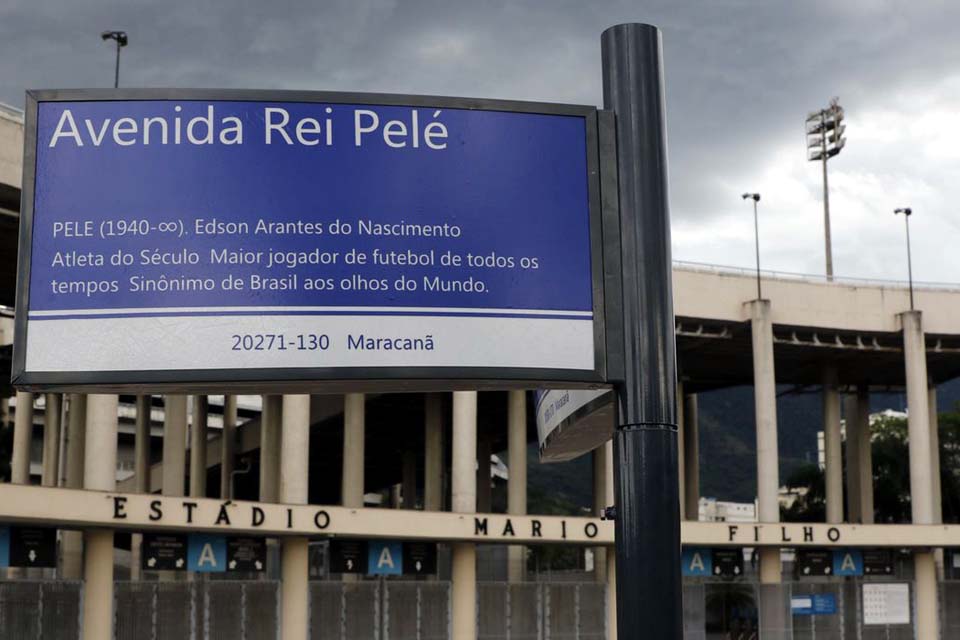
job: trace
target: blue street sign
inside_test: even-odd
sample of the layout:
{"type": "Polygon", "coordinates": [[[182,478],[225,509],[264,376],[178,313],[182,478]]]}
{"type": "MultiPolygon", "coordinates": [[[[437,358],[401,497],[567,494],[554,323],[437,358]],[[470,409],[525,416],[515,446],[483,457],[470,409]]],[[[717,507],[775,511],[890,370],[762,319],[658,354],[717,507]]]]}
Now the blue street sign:
{"type": "Polygon", "coordinates": [[[823,594],[814,594],[813,599],[813,611],[815,615],[832,615],[837,613],[837,606],[835,593],[825,593],[823,594]]]}
{"type": "Polygon", "coordinates": [[[842,549],[833,551],[833,574],[837,576],[860,576],[864,575],[864,568],[862,552],[858,550],[850,549],[842,549]]]}
{"type": "Polygon", "coordinates": [[[711,550],[707,548],[689,547],[684,547],[682,553],[681,559],[682,565],[682,576],[689,576],[702,577],[712,575],[713,569],[712,554],[711,550]]]}
{"type": "Polygon", "coordinates": [[[26,355],[25,371],[177,371],[218,370],[255,369],[259,371],[347,367],[375,370],[379,367],[471,367],[595,371],[595,257],[591,242],[592,187],[590,132],[595,125],[592,108],[478,109],[473,103],[438,100],[440,106],[346,103],[315,97],[316,101],[186,99],[31,101],[36,116],[34,181],[29,188],[29,281],[22,284],[32,348],[26,355]],[[110,320],[108,332],[100,322],[77,323],[77,317],[110,320]],[[175,345],[164,340],[173,331],[179,335],[175,345]]]}
{"type": "Polygon", "coordinates": [[[188,538],[188,570],[196,572],[221,572],[226,571],[226,538],[222,536],[205,534],[191,534],[188,538]]]}
{"type": "Polygon", "coordinates": [[[10,535],[10,528],[5,526],[0,528],[0,568],[4,568],[9,567],[10,535]]]}
{"type": "Polygon", "coordinates": [[[401,542],[387,541],[370,541],[368,545],[368,575],[403,575],[403,551],[401,542]]]}
{"type": "Polygon", "coordinates": [[[826,593],[824,594],[812,594],[806,595],[798,594],[791,597],[791,610],[793,615],[832,615],[837,613],[836,595],[832,593],[826,593]]]}

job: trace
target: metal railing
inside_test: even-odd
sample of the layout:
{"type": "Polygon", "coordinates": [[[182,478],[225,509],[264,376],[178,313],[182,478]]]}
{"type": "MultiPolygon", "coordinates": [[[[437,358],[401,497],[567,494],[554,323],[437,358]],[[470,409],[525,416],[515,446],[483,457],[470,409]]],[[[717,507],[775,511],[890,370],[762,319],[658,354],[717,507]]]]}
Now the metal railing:
{"type": "MultiPolygon", "coordinates": [[[[114,597],[115,640],[273,640],[278,637],[280,585],[275,581],[198,580],[189,582],[175,581],[116,582],[114,597]]],[[[315,640],[447,640],[451,634],[451,583],[444,581],[360,581],[353,582],[317,581],[310,583],[310,639],[315,640]]],[[[603,640],[606,635],[605,585],[597,583],[518,583],[482,582],[478,584],[478,637],[482,640],[603,640]]],[[[79,640],[83,592],[81,582],[10,580],[0,582],[0,637],[21,640],[79,640]]]]}
{"type": "MultiPolygon", "coordinates": [[[[736,631],[731,637],[795,640],[911,640],[915,637],[916,605],[912,583],[892,578],[881,582],[911,584],[910,624],[872,625],[864,623],[863,584],[877,580],[833,580],[761,585],[751,581],[687,581],[684,586],[684,638],[698,640],[736,631]],[[793,598],[808,598],[816,594],[828,594],[832,601],[831,611],[821,615],[803,615],[792,612],[793,598]],[[761,604],[761,589],[767,589],[765,606],[761,604]]],[[[273,640],[279,636],[279,582],[269,581],[202,580],[190,582],[117,582],[115,590],[115,640],[273,640]]],[[[310,582],[310,640],[447,640],[451,633],[450,583],[445,581],[360,581],[355,582],[321,581],[310,582]]],[[[478,639],[483,640],[603,640],[606,636],[605,586],[597,583],[549,582],[516,583],[482,582],[478,584],[478,639]]],[[[21,640],[79,640],[82,621],[83,583],[75,581],[31,580],[0,580],[0,637],[21,640]]],[[[956,638],[960,632],[960,581],[944,581],[939,584],[941,638],[956,638]]]]}

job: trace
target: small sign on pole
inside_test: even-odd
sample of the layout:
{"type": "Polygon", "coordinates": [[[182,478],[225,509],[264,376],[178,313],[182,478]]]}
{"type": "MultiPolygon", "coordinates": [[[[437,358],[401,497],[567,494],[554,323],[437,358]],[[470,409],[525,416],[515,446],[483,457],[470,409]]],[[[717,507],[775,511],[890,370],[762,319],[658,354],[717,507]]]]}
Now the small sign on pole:
{"type": "Polygon", "coordinates": [[[863,567],[863,573],[866,575],[893,575],[894,571],[894,560],[892,551],[885,549],[869,549],[862,551],[863,567]]]}
{"type": "Polygon", "coordinates": [[[0,526],[0,568],[5,568],[10,566],[10,528],[5,526],[0,526]]]}
{"type": "Polygon", "coordinates": [[[833,551],[833,574],[837,576],[860,576],[864,575],[864,558],[863,554],[860,550],[852,549],[842,549],[833,551]]]}
{"type": "Polygon", "coordinates": [[[36,528],[12,527],[10,530],[9,565],[17,567],[32,567],[55,568],[57,559],[56,546],[57,530],[50,528],[36,528]]]}
{"type": "Polygon", "coordinates": [[[909,583],[866,583],[862,585],[863,605],[863,621],[865,625],[886,625],[909,624],[911,620],[910,609],[910,594],[909,583]]]}
{"type": "Polygon", "coordinates": [[[708,577],[712,575],[713,571],[713,557],[710,549],[698,547],[684,547],[681,558],[682,566],[682,575],[690,577],[708,577]]]}
{"type": "Polygon", "coordinates": [[[187,536],[179,534],[163,534],[143,533],[141,556],[142,569],[152,571],[182,571],[187,569],[187,551],[188,543],[187,536]]]}
{"type": "Polygon", "coordinates": [[[741,548],[720,548],[712,550],[713,564],[713,575],[721,577],[738,577],[742,576],[744,571],[743,560],[743,552],[741,548]]]}
{"type": "Polygon", "coordinates": [[[227,539],[227,570],[233,572],[261,572],[266,570],[266,543],[263,538],[245,537],[232,537],[227,539]]]}
{"type": "Polygon", "coordinates": [[[797,551],[796,558],[795,571],[798,577],[828,576],[833,574],[833,565],[834,561],[832,552],[828,550],[820,550],[802,549],[797,551]]]}
{"type": "Polygon", "coordinates": [[[190,534],[188,538],[188,561],[187,566],[188,570],[196,572],[223,572],[227,570],[227,545],[225,536],[203,534],[190,534]]]}
{"type": "Polygon", "coordinates": [[[331,540],[330,545],[330,572],[340,574],[365,574],[367,570],[367,546],[364,541],[356,540],[331,540]]]}
{"type": "Polygon", "coordinates": [[[791,597],[791,611],[793,615],[807,616],[810,615],[833,615],[837,613],[837,604],[835,594],[831,593],[803,595],[798,594],[791,597]]]}
{"type": "Polygon", "coordinates": [[[411,575],[431,575],[436,573],[437,569],[437,547],[435,543],[403,542],[403,573],[411,575]]]}
{"type": "Polygon", "coordinates": [[[395,575],[400,575],[404,574],[402,542],[394,541],[370,541],[368,545],[368,575],[382,576],[395,575]]]}

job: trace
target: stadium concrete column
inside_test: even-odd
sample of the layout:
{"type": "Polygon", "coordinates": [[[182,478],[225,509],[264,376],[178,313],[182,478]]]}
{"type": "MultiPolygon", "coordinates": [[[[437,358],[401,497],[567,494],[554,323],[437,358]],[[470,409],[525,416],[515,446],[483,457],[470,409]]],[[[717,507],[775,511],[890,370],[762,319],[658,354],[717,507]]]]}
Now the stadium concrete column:
{"type": "MultiPolygon", "coordinates": [[[[907,391],[909,456],[912,520],[913,524],[934,524],[934,515],[932,453],[930,427],[928,385],[925,343],[921,311],[907,311],[900,314],[902,327],[907,391]]],[[[917,627],[917,638],[939,638],[937,574],[934,553],[930,550],[917,550],[914,554],[916,587],[917,627]]]]}
{"type": "Polygon", "coordinates": [[[477,487],[477,504],[476,511],[484,513],[492,512],[491,460],[492,452],[492,448],[489,436],[485,435],[478,438],[477,447],[477,461],[476,465],[477,487]]]}
{"type": "MultiPolygon", "coordinates": [[[[165,496],[181,497],[185,495],[186,475],[186,455],[188,412],[187,396],[178,394],[164,395],[164,427],[162,451],[161,493],[165,496]]],[[[161,580],[184,580],[189,578],[177,572],[165,571],[158,574],[161,580]]]]}
{"type": "Polygon", "coordinates": [[[33,411],[34,395],[28,392],[17,391],[16,396],[16,405],[13,448],[11,462],[11,481],[16,484],[30,484],[30,458],[34,409],[33,411]]]}
{"type": "MultiPolygon", "coordinates": [[[[460,513],[476,513],[477,489],[476,485],[477,435],[477,391],[458,391],[453,393],[452,490],[452,511],[460,513]]],[[[458,640],[476,640],[477,629],[476,606],[476,546],[472,543],[452,543],[452,637],[458,640]]]]}
{"type": "MultiPolygon", "coordinates": [[[[527,509],[527,391],[514,390],[508,392],[508,501],[507,510],[510,515],[527,515],[527,509]]],[[[526,576],[526,548],[520,545],[510,545],[508,549],[508,582],[522,582],[526,576]]]]}
{"type": "MultiPolygon", "coordinates": [[[[65,454],[64,487],[76,489],[83,488],[84,478],[84,460],[87,404],[85,394],[68,394],[68,405],[65,454]]],[[[61,530],[62,578],[69,580],[78,580],[82,578],[83,532],[71,530],[61,530]]]]}
{"type": "MultiPolygon", "coordinates": [[[[942,499],[939,430],[939,423],[936,386],[930,382],[928,389],[928,413],[930,428],[931,458],[933,515],[934,524],[942,524],[943,520],[942,511],[942,499]]],[[[944,553],[942,548],[934,549],[937,579],[941,580],[944,576],[944,553]]]]}
{"type": "Polygon", "coordinates": [[[402,483],[398,483],[391,485],[388,491],[388,503],[390,508],[399,509],[401,505],[402,483]]]}
{"type": "Polygon", "coordinates": [[[903,332],[908,414],[908,433],[912,512],[914,524],[934,524],[933,486],[934,481],[931,464],[933,458],[931,437],[925,344],[920,311],[908,311],[900,314],[903,332]]]}
{"type": "MultiPolygon", "coordinates": [[[[310,395],[284,395],[282,399],[282,426],[279,498],[283,504],[303,505],[308,503],[310,432],[310,395]]],[[[309,631],[308,556],[308,537],[283,537],[281,556],[281,640],[306,640],[309,631]]]]}
{"type": "MultiPolygon", "coordinates": [[[[16,408],[14,420],[14,426],[13,449],[11,453],[11,482],[17,484],[30,484],[30,464],[32,435],[34,411],[33,407],[34,397],[33,393],[17,391],[16,396],[16,408]]],[[[7,575],[10,579],[24,577],[25,571],[20,568],[12,567],[7,570],[7,575]]]]}
{"type": "Polygon", "coordinates": [[[344,401],[344,424],[343,457],[341,498],[343,506],[353,508],[362,508],[364,504],[365,480],[364,473],[365,451],[365,395],[360,393],[345,394],[344,401]]]}
{"type": "MultiPolygon", "coordinates": [[[[150,493],[150,455],[151,433],[151,415],[152,405],[150,395],[137,395],[135,411],[134,464],[135,493],[150,493]]],[[[141,563],[142,533],[132,533],[131,538],[131,553],[130,572],[131,580],[140,580],[142,576],[141,563]]]]}
{"type": "Polygon", "coordinates": [[[281,395],[263,395],[262,400],[261,419],[259,497],[262,502],[278,502],[278,482],[280,470],[281,424],[283,409],[283,400],[281,395]]]}
{"type": "Polygon", "coordinates": [[[67,488],[83,488],[84,480],[84,469],[87,411],[87,398],[86,394],[72,393],[67,396],[67,432],[65,457],[64,480],[63,485],[67,488]]]}
{"type": "MultiPolygon", "coordinates": [[[[616,554],[613,547],[608,547],[606,555],[607,565],[606,612],[607,640],[617,640],[617,608],[616,585],[616,554]]],[[[605,485],[607,506],[615,506],[615,494],[613,462],[614,458],[613,447],[613,440],[611,439],[604,444],[606,464],[606,480],[605,485]]]]}
{"type": "Polygon", "coordinates": [[[184,496],[186,465],[187,395],[165,395],[164,400],[164,424],[162,472],[161,491],[164,496],[184,496]]]}
{"type": "Polygon", "coordinates": [[[221,435],[221,454],[220,493],[222,499],[229,499],[233,497],[232,488],[234,465],[236,450],[236,430],[238,414],[237,409],[237,395],[224,395],[223,406],[223,425],[221,435]]]}
{"type": "Polygon", "coordinates": [[[424,509],[428,511],[439,511],[443,509],[443,396],[438,393],[430,393],[425,395],[425,427],[424,496],[424,509]]]}
{"type": "Polygon", "coordinates": [[[860,458],[859,449],[860,445],[859,420],[856,394],[845,394],[842,399],[842,407],[845,430],[845,454],[846,460],[845,491],[847,503],[847,518],[850,523],[863,523],[862,517],[859,462],[860,458]]]}
{"type": "MultiPolygon", "coordinates": [[[[259,498],[261,502],[275,503],[279,501],[279,485],[281,450],[281,424],[283,409],[283,399],[281,395],[270,394],[261,396],[261,413],[259,487],[259,498]]],[[[268,566],[276,560],[278,552],[277,540],[273,538],[267,538],[267,554],[268,566]]],[[[267,580],[268,575],[264,573],[262,577],[267,580]]]]}
{"type": "Polygon", "coordinates": [[[859,501],[860,519],[865,524],[874,524],[874,494],[872,464],[872,437],[870,421],[870,396],[868,384],[858,386],[856,399],[856,417],[857,423],[856,430],[858,442],[856,467],[858,476],[859,501]]]}
{"type": "Polygon", "coordinates": [[[683,457],[685,473],[684,481],[685,499],[684,512],[686,520],[699,520],[700,477],[699,450],[698,401],[697,394],[689,394],[684,397],[683,423],[684,435],[683,445],[684,449],[683,457]]]}
{"type": "MultiPolygon", "coordinates": [[[[750,302],[754,380],[757,455],[757,486],[759,523],[775,523],[779,521],[779,506],[778,499],[779,479],[776,392],[771,305],[769,300],[757,299],[750,302]]],[[[763,547],[760,551],[761,566],[760,575],[762,583],[772,584],[781,583],[780,551],[776,548],[763,547]]]]}
{"type": "Polygon", "coordinates": [[[207,432],[209,408],[208,396],[203,395],[195,395],[192,399],[193,405],[191,431],[190,476],[190,497],[205,497],[206,491],[207,470],[206,466],[207,458],[207,432]]]}
{"type": "Polygon", "coordinates": [[[931,550],[917,550],[914,554],[916,590],[916,604],[917,610],[916,637],[920,640],[935,640],[939,639],[938,600],[939,596],[937,571],[935,555],[931,550]]]}
{"type": "Polygon", "coordinates": [[[48,392],[45,396],[43,450],[41,484],[45,487],[57,487],[60,453],[60,441],[62,402],[62,395],[48,392]]]}
{"type": "MultiPolygon", "coordinates": [[[[82,640],[110,640],[113,636],[113,540],[113,530],[98,529],[84,531],[84,565],[83,572],[84,584],[82,640]]],[[[84,488],[99,491],[115,491],[116,484],[118,396],[93,394],[87,397],[87,411],[84,458],[84,488]]]]}
{"type": "MultiPolygon", "coordinates": [[[[360,509],[364,506],[365,478],[365,395],[361,393],[353,393],[344,395],[344,422],[341,485],[341,506],[360,509]]],[[[342,578],[344,582],[353,582],[359,580],[359,575],[345,574],[342,578]]],[[[388,495],[392,498],[393,494],[392,488],[388,495]]]]}
{"type": "Polygon", "coordinates": [[[942,524],[942,499],[939,433],[939,420],[937,406],[937,393],[936,386],[932,384],[928,387],[928,412],[930,435],[932,486],[933,514],[933,524],[942,524]]]}
{"type": "Polygon", "coordinates": [[[140,493],[150,493],[150,460],[151,438],[151,423],[152,399],[150,395],[136,395],[135,412],[134,466],[135,478],[135,492],[140,493]]]}
{"type": "Polygon", "coordinates": [[[825,453],[826,521],[832,524],[843,522],[843,472],[840,397],[838,386],[838,372],[835,364],[829,363],[824,366],[822,377],[823,423],[825,453]]]}
{"type": "Polygon", "coordinates": [[[408,449],[403,452],[402,469],[402,509],[416,509],[418,479],[417,474],[417,452],[412,449],[408,449]]]}

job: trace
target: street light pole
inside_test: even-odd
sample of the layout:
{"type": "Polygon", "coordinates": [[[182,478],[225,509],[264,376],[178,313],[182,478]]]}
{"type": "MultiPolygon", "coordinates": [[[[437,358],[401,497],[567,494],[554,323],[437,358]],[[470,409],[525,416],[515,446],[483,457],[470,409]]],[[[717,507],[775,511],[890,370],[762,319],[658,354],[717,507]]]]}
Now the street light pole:
{"type": "Polygon", "coordinates": [[[115,40],[116,44],[115,82],[114,83],[114,88],[118,88],[119,84],[120,50],[128,44],[128,37],[126,32],[122,31],[113,31],[110,30],[102,32],[101,36],[102,40],[115,40]]]}
{"type": "Polygon", "coordinates": [[[749,199],[753,199],[753,208],[755,227],[756,266],[757,300],[762,299],[759,242],[758,219],[758,204],[760,197],[760,193],[745,193],[741,196],[744,200],[749,199]]]}
{"type": "Polygon", "coordinates": [[[907,247],[908,265],[908,278],[909,286],[910,310],[914,311],[914,298],[912,278],[912,263],[910,239],[909,228],[909,220],[912,213],[912,209],[908,207],[903,208],[898,208],[894,210],[895,215],[902,213],[904,214],[905,222],[907,247]]]}

